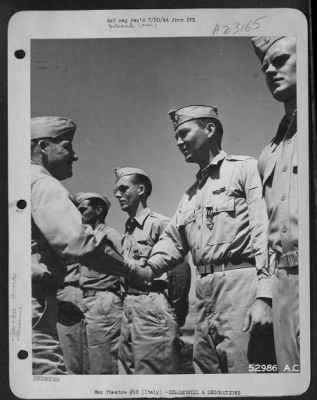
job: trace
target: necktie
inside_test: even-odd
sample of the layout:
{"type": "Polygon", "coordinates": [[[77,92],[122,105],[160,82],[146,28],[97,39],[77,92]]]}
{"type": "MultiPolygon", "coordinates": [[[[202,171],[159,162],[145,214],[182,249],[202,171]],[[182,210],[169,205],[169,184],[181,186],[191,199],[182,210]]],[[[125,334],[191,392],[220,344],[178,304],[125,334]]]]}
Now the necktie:
{"type": "Polygon", "coordinates": [[[135,219],[133,218],[129,218],[126,224],[126,232],[130,234],[134,231],[135,228],[137,223],[135,219]]]}

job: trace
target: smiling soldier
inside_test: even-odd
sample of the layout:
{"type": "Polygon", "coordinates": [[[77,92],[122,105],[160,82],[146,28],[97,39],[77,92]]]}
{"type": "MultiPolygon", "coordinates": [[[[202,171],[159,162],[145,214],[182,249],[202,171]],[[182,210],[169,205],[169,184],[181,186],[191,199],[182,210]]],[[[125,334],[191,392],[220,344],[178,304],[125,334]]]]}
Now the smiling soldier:
{"type": "Polygon", "coordinates": [[[76,125],[71,119],[52,116],[31,118],[31,200],[32,254],[32,331],[33,374],[65,374],[65,367],[59,342],[57,336],[57,307],[56,290],[62,285],[66,271],[66,263],[70,260],[81,261],[91,268],[95,268],[97,258],[99,267],[103,272],[118,275],[124,275],[136,267],[137,261],[123,258],[119,253],[110,243],[99,236],[90,226],[82,224],[81,215],[72,201],[68,192],[60,181],[72,177],[72,165],[78,158],[73,149],[72,142],[76,129],[76,125]]]}
{"type": "Polygon", "coordinates": [[[221,149],[223,129],[216,108],[211,106],[195,105],[173,110],[169,113],[174,125],[176,142],[186,162],[198,164],[199,168],[195,183],[186,191],[175,214],[152,251],[148,266],[138,271],[139,275],[146,279],[157,277],[183,260],[186,254],[190,251],[198,274],[196,285],[197,307],[198,314],[194,342],[194,365],[196,373],[241,373],[249,371],[248,348],[251,344],[250,335],[260,332],[271,324],[271,288],[267,260],[267,217],[265,205],[262,195],[262,187],[256,160],[251,157],[229,155],[221,149]]]}

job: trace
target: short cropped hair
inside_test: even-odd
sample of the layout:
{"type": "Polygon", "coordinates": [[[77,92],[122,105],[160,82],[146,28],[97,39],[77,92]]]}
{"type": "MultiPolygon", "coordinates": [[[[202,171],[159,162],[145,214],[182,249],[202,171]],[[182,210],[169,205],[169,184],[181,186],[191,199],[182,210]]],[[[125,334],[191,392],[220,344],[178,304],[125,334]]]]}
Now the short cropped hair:
{"type": "Polygon", "coordinates": [[[141,184],[145,186],[145,190],[146,198],[150,196],[152,192],[152,184],[149,178],[143,175],[139,174],[134,174],[133,176],[133,180],[135,184],[141,184]]]}
{"type": "Polygon", "coordinates": [[[218,119],[212,118],[200,118],[202,119],[197,119],[196,121],[198,125],[201,129],[205,129],[206,127],[209,123],[213,123],[216,127],[217,134],[220,140],[221,141],[223,134],[223,128],[222,124],[218,119]]]}

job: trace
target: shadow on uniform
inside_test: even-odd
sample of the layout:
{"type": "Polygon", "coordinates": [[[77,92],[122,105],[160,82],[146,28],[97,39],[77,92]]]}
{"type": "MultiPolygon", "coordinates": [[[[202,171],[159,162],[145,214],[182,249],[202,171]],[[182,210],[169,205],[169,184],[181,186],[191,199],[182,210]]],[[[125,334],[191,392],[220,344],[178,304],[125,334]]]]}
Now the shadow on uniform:
{"type": "Polygon", "coordinates": [[[265,373],[274,372],[278,372],[275,370],[271,371],[271,366],[276,366],[277,362],[276,360],[274,342],[273,329],[269,329],[265,332],[251,334],[248,349],[248,358],[251,364],[259,365],[263,366],[265,365],[268,367],[264,370],[256,372],[267,372],[265,373]]]}

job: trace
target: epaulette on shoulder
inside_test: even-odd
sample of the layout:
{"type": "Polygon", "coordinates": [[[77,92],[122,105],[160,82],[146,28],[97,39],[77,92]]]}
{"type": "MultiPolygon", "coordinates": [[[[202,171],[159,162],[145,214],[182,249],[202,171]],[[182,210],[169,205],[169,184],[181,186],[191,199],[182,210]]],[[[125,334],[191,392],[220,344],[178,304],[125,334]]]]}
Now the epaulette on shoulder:
{"type": "Polygon", "coordinates": [[[99,224],[95,229],[96,232],[105,233],[106,233],[108,229],[107,225],[103,224],[99,224]]]}
{"type": "Polygon", "coordinates": [[[170,219],[166,216],[161,214],[154,211],[151,211],[150,215],[154,218],[161,220],[168,220],[170,219]]]}
{"type": "Polygon", "coordinates": [[[253,159],[255,157],[250,156],[238,155],[228,155],[226,158],[226,160],[231,161],[244,161],[249,159],[253,159]]]}

